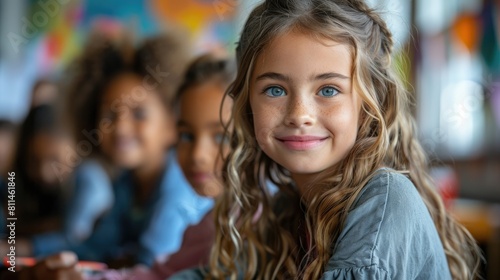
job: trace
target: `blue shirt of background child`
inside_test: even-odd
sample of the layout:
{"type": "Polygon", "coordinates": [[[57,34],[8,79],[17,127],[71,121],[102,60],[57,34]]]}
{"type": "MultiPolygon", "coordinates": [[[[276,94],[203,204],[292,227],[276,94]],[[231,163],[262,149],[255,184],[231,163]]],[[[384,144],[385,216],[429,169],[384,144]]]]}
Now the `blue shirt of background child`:
{"type": "Polygon", "coordinates": [[[117,178],[113,185],[115,200],[113,207],[102,219],[97,225],[93,234],[87,241],[73,249],[78,255],[80,259],[102,261],[121,257],[125,255],[136,255],[136,262],[151,266],[155,259],[174,253],[180,248],[184,231],[188,226],[199,223],[202,218],[213,208],[213,199],[200,196],[194,191],[186,180],[175,158],[175,152],[170,152],[167,157],[164,173],[157,187],[143,208],[134,208],[134,188],[131,172],[126,172],[117,178]]]}
{"type": "Polygon", "coordinates": [[[64,226],[64,230],[57,232],[53,232],[36,235],[32,239],[33,252],[34,256],[39,257],[47,256],[64,250],[68,250],[71,246],[75,246],[86,239],[91,235],[97,220],[107,211],[112,207],[114,196],[113,198],[112,184],[111,179],[99,161],[90,159],[83,162],[76,168],[74,176],[74,190],[66,207],[66,212],[64,226]]]}

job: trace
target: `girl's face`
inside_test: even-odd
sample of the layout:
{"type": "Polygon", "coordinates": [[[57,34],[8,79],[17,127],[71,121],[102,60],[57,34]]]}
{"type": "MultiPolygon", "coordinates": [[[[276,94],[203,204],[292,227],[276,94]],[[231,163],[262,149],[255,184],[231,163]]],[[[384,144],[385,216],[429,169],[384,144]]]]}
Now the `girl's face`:
{"type": "MultiPolygon", "coordinates": [[[[225,157],[229,151],[229,146],[224,139],[224,129],[221,123],[220,116],[220,109],[225,90],[219,83],[213,82],[203,83],[203,84],[188,88],[182,95],[180,101],[180,112],[178,125],[179,139],[177,151],[179,163],[188,181],[200,195],[212,197],[218,196],[222,189],[221,176],[223,162],[220,156],[220,144],[223,143],[223,149],[222,154],[225,157]]],[[[222,118],[225,123],[229,120],[231,107],[229,103],[233,101],[226,100],[222,113],[222,118]]]]}
{"type": "Polygon", "coordinates": [[[163,157],[167,147],[175,142],[175,130],[173,117],[165,106],[158,93],[147,89],[143,86],[141,78],[133,74],[121,74],[110,83],[105,92],[101,104],[99,121],[102,125],[98,126],[108,128],[102,132],[103,137],[101,151],[118,166],[131,169],[146,167],[150,164],[157,164],[163,157]]]}
{"type": "Polygon", "coordinates": [[[274,39],[257,58],[255,67],[251,77],[250,100],[256,138],[260,147],[268,156],[291,172],[293,178],[299,186],[312,181],[317,174],[339,163],[347,154],[353,146],[356,140],[361,104],[360,98],[352,84],[352,57],[348,46],[326,39],[314,38],[299,32],[290,32],[274,39]]]}

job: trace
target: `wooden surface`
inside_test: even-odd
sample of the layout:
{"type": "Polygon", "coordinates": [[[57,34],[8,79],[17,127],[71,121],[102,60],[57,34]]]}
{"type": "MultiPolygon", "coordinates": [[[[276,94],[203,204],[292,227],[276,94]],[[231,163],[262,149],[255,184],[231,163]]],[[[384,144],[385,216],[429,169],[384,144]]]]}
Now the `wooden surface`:
{"type": "Polygon", "coordinates": [[[480,245],[487,249],[486,255],[485,256],[486,262],[484,274],[487,280],[496,280],[500,279],[500,249],[500,205],[468,200],[457,199],[451,204],[449,210],[454,217],[463,225],[467,228],[480,245]]]}
{"type": "Polygon", "coordinates": [[[449,211],[461,224],[465,226],[478,242],[483,243],[489,242],[493,237],[495,228],[499,226],[500,220],[498,209],[499,205],[490,204],[481,202],[458,199],[450,205],[449,211]]]}

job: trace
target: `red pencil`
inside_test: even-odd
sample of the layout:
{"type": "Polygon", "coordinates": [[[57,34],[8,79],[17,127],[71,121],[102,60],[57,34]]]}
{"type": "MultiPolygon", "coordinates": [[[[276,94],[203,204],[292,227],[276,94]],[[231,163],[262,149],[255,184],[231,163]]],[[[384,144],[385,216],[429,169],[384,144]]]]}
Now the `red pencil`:
{"type": "MultiPolygon", "coordinates": [[[[7,267],[11,267],[15,262],[15,266],[24,267],[29,267],[34,266],[37,262],[38,261],[34,258],[28,257],[17,257],[13,260],[11,261],[8,257],[4,257],[3,262],[3,264],[7,267]]],[[[77,268],[78,268],[85,271],[101,271],[107,269],[107,265],[103,263],[98,262],[86,261],[79,261],[77,264],[77,268]]]]}

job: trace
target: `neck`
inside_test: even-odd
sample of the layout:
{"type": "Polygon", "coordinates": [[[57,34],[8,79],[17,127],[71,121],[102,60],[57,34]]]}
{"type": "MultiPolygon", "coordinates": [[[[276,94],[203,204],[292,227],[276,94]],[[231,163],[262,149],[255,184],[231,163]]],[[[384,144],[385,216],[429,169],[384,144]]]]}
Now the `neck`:
{"type": "Polygon", "coordinates": [[[291,178],[292,177],[301,196],[306,205],[310,204],[314,198],[320,191],[318,188],[318,183],[321,182],[321,177],[319,172],[314,174],[292,174],[291,178]]]}
{"type": "Polygon", "coordinates": [[[306,174],[302,174],[292,173],[291,177],[294,181],[299,192],[304,202],[307,206],[311,204],[314,198],[320,194],[326,192],[325,187],[332,184],[337,181],[335,173],[336,175],[339,172],[335,166],[334,166],[318,172],[306,174]],[[332,183],[326,183],[327,181],[332,183]]]}
{"type": "Polygon", "coordinates": [[[147,164],[137,168],[133,172],[133,179],[135,186],[134,185],[135,192],[137,199],[136,201],[141,205],[145,203],[151,195],[154,190],[157,186],[160,179],[163,174],[165,164],[165,159],[163,155],[160,158],[148,160],[147,164]]]}
{"type": "MultiPolygon", "coordinates": [[[[307,206],[311,203],[315,196],[325,191],[324,187],[325,185],[319,183],[323,182],[327,179],[333,179],[332,183],[333,182],[339,182],[335,177],[337,177],[335,171],[332,169],[328,169],[326,170],[311,174],[291,174],[292,179],[293,179],[300,194],[307,206]]],[[[379,164],[373,171],[377,170],[381,168],[387,168],[384,164],[379,164]]]]}

